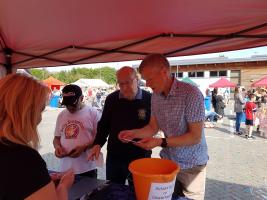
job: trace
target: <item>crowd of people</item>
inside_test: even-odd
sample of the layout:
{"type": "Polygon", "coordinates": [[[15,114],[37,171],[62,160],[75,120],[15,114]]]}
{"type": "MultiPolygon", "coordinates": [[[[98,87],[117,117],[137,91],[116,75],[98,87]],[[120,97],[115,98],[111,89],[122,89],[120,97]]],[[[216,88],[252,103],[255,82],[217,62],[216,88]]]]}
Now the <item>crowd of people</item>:
{"type": "Polygon", "coordinates": [[[102,146],[107,142],[106,174],[108,179],[116,183],[124,184],[127,179],[130,185],[132,184],[128,166],[130,162],[139,158],[150,158],[151,150],[157,146],[162,147],[161,158],[169,159],[181,166],[180,172],[177,176],[175,184],[174,195],[179,196],[184,196],[191,199],[204,199],[206,174],[206,165],[209,158],[203,125],[205,119],[204,98],[200,91],[197,87],[179,81],[171,75],[169,62],[165,57],[159,54],[153,54],[146,57],[142,62],[140,68],[141,76],[146,80],[146,84],[153,90],[153,94],[142,89],[138,85],[138,78],[135,70],[130,67],[124,67],[119,70],[116,75],[119,89],[106,96],[102,115],[97,109],[83,103],[84,96],[79,85],[66,85],[62,91],[62,103],[65,107],[58,116],[54,133],[54,142],[55,154],[61,161],[61,173],[49,174],[45,162],[38,152],[38,141],[37,126],[41,121],[41,114],[45,107],[51,93],[49,89],[37,80],[23,75],[15,74],[8,75],[0,80],[0,112],[0,154],[2,161],[0,167],[0,199],[67,199],[69,190],[73,182],[79,178],[85,176],[96,178],[97,174],[97,162],[100,156],[102,146]],[[164,133],[164,138],[153,137],[160,130],[164,133]]]}
{"type": "MultiPolygon", "coordinates": [[[[267,119],[267,96],[266,89],[263,88],[253,89],[247,91],[241,87],[235,87],[233,96],[234,104],[234,112],[236,113],[235,122],[235,134],[240,135],[244,134],[247,139],[256,139],[252,134],[255,126],[262,137],[267,137],[267,127],[266,123],[267,119]],[[241,132],[241,125],[243,121],[246,126],[246,130],[241,132]]],[[[224,110],[229,103],[230,98],[230,94],[229,90],[225,89],[223,93],[219,88],[214,88],[212,92],[208,89],[206,90],[206,94],[205,101],[209,102],[205,104],[205,115],[206,119],[205,126],[207,128],[212,128],[216,126],[215,123],[219,120],[223,119],[224,115],[225,115],[224,110]],[[208,105],[211,103],[212,107],[208,105]]]]}
{"type": "MultiPolygon", "coordinates": [[[[93,178],[97,178],[97,168],[101,155],[101,149],[107,141],[106,175],[107,179],[117,184],[125,184],[127,179],[129,185],[133,186],[132,179],[128,167],[130,162],[140,158],[151,158],[152,148],[161,147],[160,158],[168,159],[180,165],[181,169],[176,178],[174,190],[174,196],[182,196],[192,199],[204,199],[206,175],[206,166],[209,158],[204,131],[204,127],[214,127],[213,122],[223,119],[225,115],[224,110],[230,100],[230,91],[225,89],[224,93],[215,87],[212,92],[207,88],[205,99],[198,88],[190,84],[179,81],[171,75],[169,63],[165,57],[159,54],[153,54],[146,57],[141,63],[139,70],[142,76],[146,81],[146,86],[150,87],[153,92],[152,94],[139,86],[137,72],[131,67],[122,67],[116,74],[118,89],[108,94],[95,93],[95,98],[99,99],[105,95],[101,110],[92,105],[86,104],[84,100],[94,94],[90,93],[85,97],[80,87],[72,84],[66,85],[62,90],[62,99],[61,104],[65,107],[58,116],[54,133],[53,143],[56,157],[60,158],[60,173],[49,174],[45,162],[37,151],[39,145],[37,130],[37,126],[42,120],[41,115],[51,95],[50,89],[31,77],[19,74],[10,74],[0,80],[0,114],[0,155],[2,159],[0,167],[0,199],[68,199],[68,191],[73,183],[84,176],[93,178]],[[163,137],[154,137],[159,131],[163,131],[163,137]]],[[[234,92],[234,111],[236,115],[236,134],[243,135],[240,125],[245,115],[246,133],[246,139],[253,139],[253,126],[258,125],[258,131],[267,133],[267,105],[267,95],[265,89],[251,90],[246,92],[237,86],[234,92]]]]}
{"type": "Polygon", "coordinates": [[[257,131],[260,132],[261,137],[262,136],[267,137],[266,123],[267,115],[266,111],[267,95],[266,90],[263,88],[259,88],[256,90],[250,90],[246,91],[246,90],[239,87],[235,87],[234,100],[235,102],[234,107],[234,111],[236,114],[236,132],[238,135],[242,135],[243,133],[240,129],[240,125],[242,121],[245,121],[246,127],[245,135],[247,139],[254,139],[256,138],[252,135],[253,131],[253,127],[255,126],[257,127],[257,131]]]}

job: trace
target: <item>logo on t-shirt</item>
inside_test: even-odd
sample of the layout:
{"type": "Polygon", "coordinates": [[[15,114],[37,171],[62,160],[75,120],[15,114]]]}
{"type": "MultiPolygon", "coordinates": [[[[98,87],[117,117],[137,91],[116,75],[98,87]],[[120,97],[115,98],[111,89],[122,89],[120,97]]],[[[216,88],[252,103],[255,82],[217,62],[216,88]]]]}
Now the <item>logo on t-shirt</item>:
{"type": "Polygon", "coordinates": [[[138,112],[138,118],[141,120],[145,120],[146,116],[146,110],[144,109],[139,109],[138,112]]]}
{"type": "Polygon", "coordinates": [[[83,126],[81,122],[74,120],[72,121],[68,121],[63,128],[63,131],[66,139],[70,139],[77,138],[78,134],[79,134],[80,128],[83,128],[83,126]]]}
{"type": "Polygon", "coordinates": [[[69,124],[65,129],[65,138],[68,139],[72,138],[76,138],[79,132],[79,127],[75,124],[69,124]]]}

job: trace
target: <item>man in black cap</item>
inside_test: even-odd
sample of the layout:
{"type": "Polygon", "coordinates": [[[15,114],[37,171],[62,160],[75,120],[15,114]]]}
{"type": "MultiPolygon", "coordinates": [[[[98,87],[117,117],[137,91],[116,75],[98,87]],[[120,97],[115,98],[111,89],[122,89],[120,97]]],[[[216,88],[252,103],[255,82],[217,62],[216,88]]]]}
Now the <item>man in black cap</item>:
{"type": "Polygon", "coordinates": [[[93,177],[97,177],[96,165],[95,161],[87,161],[87,151],[91,146],[94,140],[96,134],[97,124],[100,118],[100,115],[97,110],[90,106],[88,106],[82,103],[83,98],[82,91],[80,87],[76,85],[71,84],[65,86],[62,91],[63,97],[62,105],[64,105],[67,107],[58,116],[56,124],[54,141],[53,142],[55,150],[55,155],[60,158],[60,164],[62,173],[72,168],[76,176],[77,175],[93,177]]]}

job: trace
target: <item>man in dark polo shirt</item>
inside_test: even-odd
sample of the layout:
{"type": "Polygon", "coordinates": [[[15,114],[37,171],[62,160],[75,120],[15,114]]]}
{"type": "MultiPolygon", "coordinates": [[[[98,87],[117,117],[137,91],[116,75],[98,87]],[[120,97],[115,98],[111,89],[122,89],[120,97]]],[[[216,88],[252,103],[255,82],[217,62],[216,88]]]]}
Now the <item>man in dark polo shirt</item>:
{"type": "Polygon", "coordinates": [[[130,173],[128,169],[128,166],[130,162],[137,159],[151,156],[151,150],[145,150],[130,143],[124,143],[119,140],[118,137],[119,132],[126,129],[134,129],[141,128],[148,124],[150,119],[151,94],[143,90],[138,87],[138,80],[136,72],[132,67],[124,67],[117,71],[117,82],[120,89],[107,96],[104,107],[101,119],[98,123],[97,132],[93,147],[89,156],[88,154],[88,159],[98,159],[101,148],[105,143],[108,137],[106,168],[106,174],[107,180],[118,183],[124,184],[130,173]]]}

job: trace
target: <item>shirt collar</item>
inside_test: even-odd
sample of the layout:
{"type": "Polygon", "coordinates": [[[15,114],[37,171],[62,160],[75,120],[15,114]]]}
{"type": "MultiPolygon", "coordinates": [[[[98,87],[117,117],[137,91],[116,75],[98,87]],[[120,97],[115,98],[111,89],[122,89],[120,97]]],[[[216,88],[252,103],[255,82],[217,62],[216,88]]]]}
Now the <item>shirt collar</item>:
{"type": "MultiPolygon", "coordinates": [[[[179,82],[174,76],[173,78],[173,84],[172,82],[171,88],[167,96],[166,97],[168,97],[168,96],[172,96],[176,94],[176,89],[178,86],[179,82]]],[[[165,97],[165,96],[162,94],[160,95],[163,97],[165,97]]]]}
{"type": "MultiPolygon", "coordinates": [[[[138,86],[137,93],[134,99],[142,99],[142,91],[138,86]]],[[[124,97],[123,95],[120,91],[119,93],[119,99],[125,98],[124,97]]]]}

